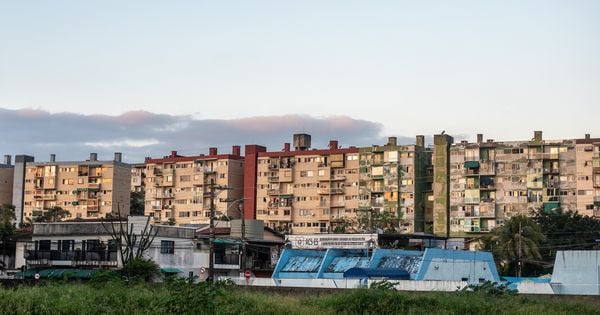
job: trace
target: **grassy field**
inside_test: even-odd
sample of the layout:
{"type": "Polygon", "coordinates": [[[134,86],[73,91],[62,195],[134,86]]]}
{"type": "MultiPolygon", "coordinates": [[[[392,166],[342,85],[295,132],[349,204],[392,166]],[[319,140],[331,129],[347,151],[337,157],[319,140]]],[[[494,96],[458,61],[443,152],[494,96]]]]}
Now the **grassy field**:
{"type": "Polygon", "coordinates": [[[238,288],[228,285],[208,286],[204,284],[198,285],[189,285],[181,282],[172,284],[152,285],[145,284],[127,285],[120,282],[111,282],[102,284],[54,283],[37,286],[19,287],[8,289],[0,289],[0,314],[280,314],[446,314],[600,314],[600,299],[587,297],[563,297],[504,295],[498,296],[483,292],[427,293],[413,293],[379,289],[362,289],[333,292],[290,291],[280,292],[274,289],[268,290],[251,290],[238,288]]]}

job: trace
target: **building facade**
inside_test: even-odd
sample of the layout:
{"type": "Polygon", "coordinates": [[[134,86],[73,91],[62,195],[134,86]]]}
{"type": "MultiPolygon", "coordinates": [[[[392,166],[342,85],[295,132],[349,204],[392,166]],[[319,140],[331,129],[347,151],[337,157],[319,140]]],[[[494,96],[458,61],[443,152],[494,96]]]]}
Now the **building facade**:
{"type": "Polygon", "coordinates": [[[70,218],[102,218],[112,215],[116,215],[120,210],[121,216],[129,215],[131,170],[129,165],[121,162],[121,153],[116,153],[113,161],[99,161],[95,153],[91,153],[88,161],[57,162],[53,153],[48,162],[29,162],[24,164],[24,177],[22,181],[15,177],[15,186],[21,181],[23,182],[23,213],[22,218],[24,222],[28,218],[33,219],[43,215],[45,211],[53,207],[60,207],[70,212],[70,218]]]}
{"type": "Polygon", "coordinates": [[[591,139],[587,134],[585,139],[553,140],[543,140],[541,131],[536,131],[532,140],[499,142],[491,139],[483,141],[483,135],[479,134],[475,143],[464,141],[454,144],[450,136],[442,135],[436,136],[434,164],[435,177],[434,186],[436,212],[434,234],[445,236],[465,236],[488,232],[514,215],[527,214],[539,210],[550,212],[557,209],[577,211],[584,215],[596,215],[594,203],[600,192],[594,185],[594,145],[599,139],[591,139]]]}
{"type": "Polygon", "coordinates": [[[253,188],[246,187],[244,206],[247,214],[254,215],[257,220],[264,220],[267,226],[281,232],[297,234],[324,233],[334,232],[337,227],[356,217],[359,204],[359,148],[338,148],[338,141],[330,141],[328,149],[311,149],[311,136],[306,134],[295,134],[294,139],[294,151],[287,142],[282,151],[266,152],[265,147],[251,146],[246,148],[247,158],[246,178],[255,178],[254,183],[247,183],[253,188]]]}
{"type": "Polygon", "coordinates": [[[180,156],[175,150],[168,156],[156,159],[146,159],[145,164],[146,169],[145,184],[145,215],[153,217],[155,222],[171,222],[177,224],[196,224],[209,222],[211,206],[211,185],[218,186],[216,198],[214,198],[215,214],[219,217],[224,215],[236,218],[240,217],[241,213],[237,207],[241,202],[243,193],[244,171],[244,158],[240,155],[240,146],[233,146],[232,154],[218,154],[217,148],[209,148],[209,155],[187,156],[180,156]]]}
{"type": "Polygon", "coordinates": [[[134,192],[144,192],[145,188],[146,165],[143,163],[138,163],[136,164],[132,164],[131,167],[131,191],[134,192]]]}
{"type": "Polygon", "coordinates": [[[364,211],[371,211],[379,213],[388,212],[400,218],[400,232],[407,233],[421,232],[425,231],[426,214],[428,207],[426,201],[431,190],[432,177],[430,172],[431,160],[431,150],[424,147],[424,136],[418,135],[416,139],[416,145],[398,145],[396,137],[390,137],[385,145],[359,148],[359,161],[360,159],[359,178],[360,195],[359,210],[364,211]]]}
{"type": "Polygon", "coordinates": [[[7,204],[12,204],[13,191],[13,187],[14,167],[11,163],[11,155],[5,155],[3,163],[0,163],[0,205],[7,204]]]}

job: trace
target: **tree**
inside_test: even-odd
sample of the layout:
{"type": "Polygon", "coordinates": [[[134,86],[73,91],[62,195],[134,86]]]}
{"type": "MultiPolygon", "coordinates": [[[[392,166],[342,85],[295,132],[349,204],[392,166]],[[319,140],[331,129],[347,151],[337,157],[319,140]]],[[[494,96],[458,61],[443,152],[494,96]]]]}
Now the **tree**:
{"type": "Polygon", "coordinates": [[[500,260],[500,268],[505,275],[512,270],[518,270],[518,275],[525,264],[534,265],[539,265],[542,258],[540,251],[540,244],[545,240],[545,236],[542,232],[540,226],[531,218],[524,215],[517,215],[504,222],[504,225],[494,228],[488,236],[484,240],[484,245],[486,249],[491,250],[495,258],[500,260]]]}
{"type": "Polygon", "coordinates": [[[130,195],[130,214],[133,215],[144,215],[145,201],[145,191],[132,191],[130,195]]]}
{"type": "Polygon", "coordinates": [[[38,218],[37,222],[58,222],[67,217],[70,217],[71,215],[69,211],[64,209],[59,206],[54,206],[47,210],[42,216],[38,218]]]}
{"type": "Polygon", "coordinates": [[[533,213],[533,220],[539,225],[546,236],[546,240],[542,244],[541,254],[544,260],[549,263],[553,263],[557,250],[571,250],[596,249],[600,245],[595,241],[600,238],[600,220],[571,211],[564,211],[560,209],[551,213],[547,213],[540,209],[533,213]]]}
{"type": "Polygon", "coordinates": [[[115,243],[125,269],[129,268],[130,264],[134,264],[144,260],[143,254],[151,245],[158,232],[154,227],[150,225],[150,217],[147,217],[145,225],[140,235],[135,235],[133,224],[129,224],[121,218],[121,210],[119,205],[117,208],[119,220],[117,221],[103,221],[102,224],[106,231],[108,232],[115,243]]]}
{"type": "Polygon", "coordinates": [[[399,225],[401,221],[401,217],[397,216],[393,213],[389,211],[382,211],[382,212],[371,210],[363,211],[357,215],[357,223],[358,229],[364,232],[374,232],[378,230],[383,230],[384,233],[394,233],[398,231],[399,225]]]}
{"type": "MultiPolygon", "coordinates": [[[[9,239],[15,234],[16,229],[12,221],[16,219],[15,212],[15,206],[10,204],[4,204],[0,206],[0,241],[2,244],[2,251],[0,252],[0,256],[4,257],[6,254],[6,244],[9,239]]],[[[4,270],[6,263],[5,265],[4,258],[0,263],[0,270],[4,270]]]]}
{"type": "Polygon", "coordinates": [[[16,229],[12,221],[16,219],[15,212],[15,206],[11,204],[4,204],[0,206],[0,240],[4,240],[10,237],[15,233],[16,229]]]}

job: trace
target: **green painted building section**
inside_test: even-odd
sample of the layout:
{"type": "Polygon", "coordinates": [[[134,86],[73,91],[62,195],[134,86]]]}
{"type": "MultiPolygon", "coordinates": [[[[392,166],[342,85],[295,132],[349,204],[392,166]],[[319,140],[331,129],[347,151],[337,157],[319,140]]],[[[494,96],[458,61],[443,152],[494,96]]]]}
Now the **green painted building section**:
{"type": "Polygon", "coordinates": [[[431,177],[427,177],[426,168],[430,166],[431,150],[424,147],[424,136],[417,136],[415,145],[397,145],[396,138],[391,137],[385,145],[359,148],[359,184],[360,202],[359,207],[361,211],[380,211],[392,213],[402,219],[399,230],[404,233],[425,232],[425,209],[426,191],[431,189],[431,177]]]}
{"type": "Polygon", "coordinates": [[[433,213],[433,234],[437,236],[446,237],[450,235],[450,193],[449,189],[450,175],[450,147],[453,142],[453,138],[448,135],[443,134],[439,135],[434,135],[434,147],[433,164],[434,168],[433,181],[433,194],[434,198],[433,213]]]}

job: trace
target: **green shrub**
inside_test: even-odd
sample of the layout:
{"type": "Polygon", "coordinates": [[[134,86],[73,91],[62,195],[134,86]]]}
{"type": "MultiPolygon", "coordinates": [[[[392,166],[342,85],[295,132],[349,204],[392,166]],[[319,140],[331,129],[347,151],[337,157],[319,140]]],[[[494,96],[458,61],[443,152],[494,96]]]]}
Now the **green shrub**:
{"type": "Polygon", "coordinates": [[[160,276],[160,270],[158,265],[153,261],[149,259],[135,258],[124,265],[122,269],[119,271],[124,278],[129,281],[135,282],[142,281],[149,282],[154,278],[160,276]]]}

